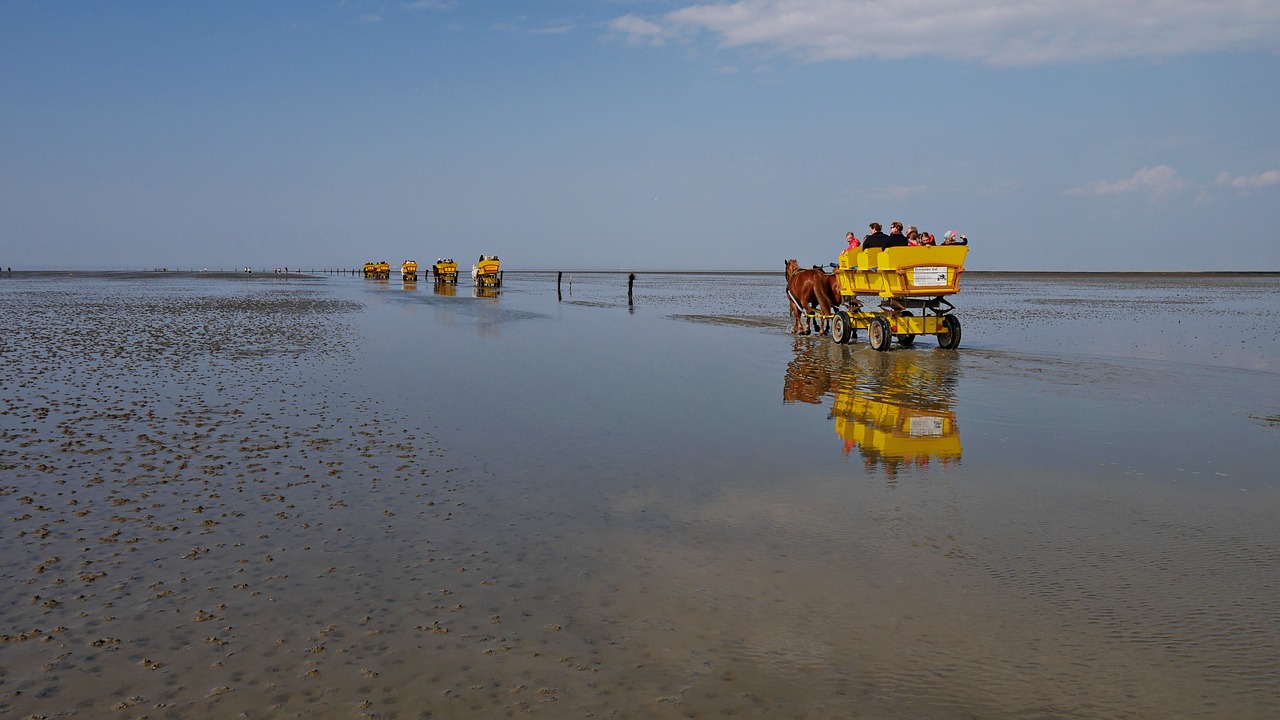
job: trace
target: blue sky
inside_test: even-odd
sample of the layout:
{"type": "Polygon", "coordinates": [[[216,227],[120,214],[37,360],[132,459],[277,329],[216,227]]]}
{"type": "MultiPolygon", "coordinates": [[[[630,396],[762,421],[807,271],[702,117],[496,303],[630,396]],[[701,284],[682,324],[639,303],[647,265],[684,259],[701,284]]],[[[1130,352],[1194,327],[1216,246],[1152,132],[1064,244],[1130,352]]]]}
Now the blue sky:
{"type": "Polygon", "coordinates": [[[972,270],[1280,270],[1280,3],[1275,0],[954,0],[670,2],[665,0],[114,2],[0,0],[0,266],[19,268],[355,267],[366,260],[499,254],[509,269],[780,269],[788,256],[813,264],[834,260],[846,231],[899,219],[939,235],[953,227],[970,236],[972,270]]]}

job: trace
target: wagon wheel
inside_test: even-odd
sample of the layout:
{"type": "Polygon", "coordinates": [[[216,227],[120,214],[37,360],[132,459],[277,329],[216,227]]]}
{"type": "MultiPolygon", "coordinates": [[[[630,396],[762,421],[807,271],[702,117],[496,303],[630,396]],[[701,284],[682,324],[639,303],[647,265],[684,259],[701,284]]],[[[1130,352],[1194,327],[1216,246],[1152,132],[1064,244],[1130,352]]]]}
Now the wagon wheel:
{"type": "Polygon", "coordinates": [[[852,328],[852,321],[848,313],[844,310],[838,310],[832,320],[832,324],[831,328],[833,340],[838,344],[847,344],[851,339],[853,335],[852,328]]]}
{"type": "Polygon", "coordinates": [[[891,342],[892,336],[889,324],[883,317],[876,317],[870,320],[868,327],[868,340],[871,346],[874,350],[883,352],[888,350],[891,342]]]}
{"type": "MultiPolygon", "coordinates": [[[[901,334],[896,336],[900,344],[905,347],[909,347],[913,345],[916,335],[914,334],[901,334]]],[[[903,310],[900,315],[910,317],[914,315],[908,310],[903,310]]]]}
{"type": "Polygon", "coordinates": [[[944,349],[955,349],[959,345],[961,338],[961,323],[954,315],[946,315],[942,317],[942,324],[946,332],[938,335],[939,346],[944,349]]]}

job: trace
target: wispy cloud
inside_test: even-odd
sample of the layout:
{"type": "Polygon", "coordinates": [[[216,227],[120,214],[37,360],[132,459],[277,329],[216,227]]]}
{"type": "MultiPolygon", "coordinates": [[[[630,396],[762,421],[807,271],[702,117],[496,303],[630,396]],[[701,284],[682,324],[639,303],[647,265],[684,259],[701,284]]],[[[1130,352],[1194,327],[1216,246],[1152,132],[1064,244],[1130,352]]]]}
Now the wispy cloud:
{"type": "Polygon", "coordinates": [[[672,33],[661,25],[633,14],[630,14],[613,19],[607,23],[611,35],[623,38],[628,44],[636,46],[643,45],[662,46],[672,33]]]}
{"type": "Polygon", "coordinates": [[[1162,198],[1191,188],[1192,184],[1171,167],[1166,165],[1160,165],[1153,167],[1144,167],[1127,179],[1116,181],[1097,181],[1082,187],[1066,190],[1065,195],[1112,196],[1138,193],[1147,195],[1153,198],[1162,198]]]}
{"type": "Polygon", "coordinates": [[[1215,181],[1215,185],[1241,190],[1248,190],[1272,186],[1280,184],[1280,170],[1271,170],[1259,174],[1234,176],[1227,172],[1221,172],[1215,181]]]}
{"type": "Polygon", "coordinates": [[[674,40],[694,41],[705,33],[725,48],[750,48],[787,53],[807,61],[943,56],[996,65],[1019,66],[1129,57],[1164,57],[1223,50],[1280,50],[1280,3],[1271,0],[1060,0],[901,0],[891,3],[864,0],[741,0],[737,2],[693,3],[650,19],[630,13],[608,23],[610,33],[634,45],[661,45],[674,40]]]}

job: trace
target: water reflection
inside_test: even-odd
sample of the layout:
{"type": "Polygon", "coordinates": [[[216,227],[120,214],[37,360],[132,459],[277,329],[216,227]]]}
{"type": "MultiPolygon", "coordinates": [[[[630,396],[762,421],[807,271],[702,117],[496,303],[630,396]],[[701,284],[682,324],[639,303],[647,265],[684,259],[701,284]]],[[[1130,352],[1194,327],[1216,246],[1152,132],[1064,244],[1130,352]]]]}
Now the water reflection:
{"type": "Polygon", "coordinates": [[[920,351],[889,353],[869,353],[855,348],[797,338],[794,343],[794,358],[787,365],[783,394],[783,403],[829,404],[829,414],[845,456],[857,451],[869,471],[881,469],[892,480],[904,466],[928,467],[932,462],[947,465],[960,462],[962,447],[954,409],[958,374],[955,353],[920,351]]]}
{"type": "Polygon", "coordinates": [[[434,292],[436,296],[455,297],[457,292],[457,287],[456,283],[444,282],[436,282],[434,285],[434,292]]]}
{"type": "Polygon", "coordinates": [[[498,296],[500,291],[497,287],[476,285],[474,288],[473,296],[477,298],[489,298],[496,299],[498,296]]]}

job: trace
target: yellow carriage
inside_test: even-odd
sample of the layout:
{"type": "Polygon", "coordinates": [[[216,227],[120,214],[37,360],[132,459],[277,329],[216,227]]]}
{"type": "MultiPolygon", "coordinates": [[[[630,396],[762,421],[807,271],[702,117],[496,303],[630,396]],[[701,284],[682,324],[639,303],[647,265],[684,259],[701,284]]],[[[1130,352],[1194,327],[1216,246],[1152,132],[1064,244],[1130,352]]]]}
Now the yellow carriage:
{"type": "Polygon", "coordinates": [[[474,267],[474,271],[475,283],[477,287],[490,288],[495,288],[501,286],[500,262],[497,256],[482,256],[474,267]]]}
{"type": "Polygon", "coordinates": [[[402,281],[416,281],[418,264],[415,260],[405,260],[402,264],[402,281]]]}
{"type": "Polygon", "coordinates": [[[368,278],[383,279],[389,278],[390,274],[390,265],[385,261],[367,262],[364,265],[364,277],[368,278]]]}
{"type": "Polygon", "coordinates": [[[437,284],[457,284],[457,263],[450,258],[438,258],[435,264],[433,271],[434,279],[437,284]]]}
{"type": "Polygon", "coordinates": [[[950,311],[955,308],[945,297],[958,291],[968,247],[958,245],[893,247],[885,249],[851,250],[840,254],[835,274],[841,295],[839,305],[830,316],[833,340],[841,344],[849,342],[858,328],[866,330],[870,345],[877,351],[887,351],[895,338],[901,346],[911,346],[918,335],[935,335],[941,348],[954,349],[960,344],[961,323],[950,311]],[[876,306],[866,309],[861,298],[880,298],[876,306]]]}

